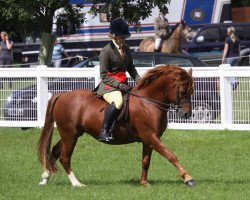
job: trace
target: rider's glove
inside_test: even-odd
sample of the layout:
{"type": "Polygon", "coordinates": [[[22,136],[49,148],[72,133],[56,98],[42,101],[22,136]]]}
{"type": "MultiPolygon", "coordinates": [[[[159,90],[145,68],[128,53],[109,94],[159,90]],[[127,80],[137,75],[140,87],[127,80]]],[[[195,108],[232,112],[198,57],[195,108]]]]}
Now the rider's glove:
{"type": "Polygon", "coordinates": [[[118,89],[125,93],[128,93],[132,88],[129,86],[123,83],[121,83],[118,85],[118,89]]]}
{"type": "Polygon", "coordinates": [[[163,34],[163,36],[162,34],[160,38],[163,40],[167,39],[167,35],[163,34]]]}

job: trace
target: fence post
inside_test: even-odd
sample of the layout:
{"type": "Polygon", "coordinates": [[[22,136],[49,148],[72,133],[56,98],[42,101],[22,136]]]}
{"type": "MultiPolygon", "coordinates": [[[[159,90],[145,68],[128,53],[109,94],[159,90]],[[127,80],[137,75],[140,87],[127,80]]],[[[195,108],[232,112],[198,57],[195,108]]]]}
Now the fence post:
{"type": "Polygon", "coordinates": [[[38,125],[40,128],[43,127],[45,118],[46,110],[47,106],[48,94],[48,84],[46,80],[46,77],[43,77],[41,72],[41,68],[45,68],[48,66],[42,65],[38,66],[37,67],[37,119],[38,125]]]}
{"type": "Polygon", "coordinates": [[[226,125],[228,124],[232,124],[233,119],[232,115],[233,109],[233,101],[232,90],[230,80],[228,77],[225,77],[225,71],[232,65],[228,64],[222,64],[219,66],[220,72],[220,91],[221,97],[220,95],[221,105],[221,124],[226,128],[227,128],[226,125]]]}

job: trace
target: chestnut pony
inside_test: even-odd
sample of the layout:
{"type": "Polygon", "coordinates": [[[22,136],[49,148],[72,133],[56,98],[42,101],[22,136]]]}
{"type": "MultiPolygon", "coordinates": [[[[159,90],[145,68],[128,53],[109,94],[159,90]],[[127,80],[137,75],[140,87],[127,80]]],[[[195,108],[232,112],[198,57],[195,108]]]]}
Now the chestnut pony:
{"type": "MultiPolygon", "coordinates": [[[[182,38],[189,39],[191,39],[188,37],[191,37],[190,33],[190,29],[187,24],[183,21],[180,21],[182,22],[176,24],[173,28],[173,30],[171,36],[167,39],[163,40],[160,52],[169,53],[181,53],[181,42],[182,38]]],[[[149,37],[147,38],[142,40],[139,46],[139,51],[142,52],[154,52],[154,37],[149,37]]]]}
{"type": "MultiPolygon", "coordinates": [[[[192,112],[191,100],[191,96],[193,92],[193,87],[192,68],[187,72],[183,69],[174,65],[161,65],[149,70],[130,93],[128,104],[128,113],[127,117],[117,121],[113,129],[113,134],[114,140],[111,144],[125,144],[135,142],[141,142],[143,147],[142,170],[140,184],[144,185],[148,185],[147,174],[150,164],[152,150],[156,151],[174,165],[186,184],[192,187],[195,183],[192,178],[184,169],[180,164],[176,156],[162,143],[160,139],[167,126],[167,111],[170,105],[178,104],[180,115],[186,118],[190,117],[192,112]]],[[[104,110],[107,103],[90,90],[76,90],[66,93],[61,93],[54,96],[49,100],[46,115],[45,123],[38,144],[38,157],[44,169],[40,185],[46,185],[51,174],[57,171],[56,164],[57,158],[64,168],[72,185],[76,187],[85,186],[78,181],[71,168],[70,162],[73,151],[79,137],[85,132],[91,135],[93,138],[97,139],[102,126],[104,115],[104,110]],[[54,122],[56,123],[60,138],[51,151],[51,143],[54,126],[54,122]]]]}

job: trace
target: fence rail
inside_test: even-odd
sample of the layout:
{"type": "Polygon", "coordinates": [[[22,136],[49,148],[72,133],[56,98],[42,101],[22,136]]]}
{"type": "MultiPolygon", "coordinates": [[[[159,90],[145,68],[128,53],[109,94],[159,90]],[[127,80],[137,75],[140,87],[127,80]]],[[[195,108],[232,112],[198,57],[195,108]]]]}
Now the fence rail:
{"type": "MultiPolygon", "coordinates": [[[[67,92],[76,89],[81,89],[83,88],[92,89],[99,84],[99,68],[46,68],[46,66],[38,66],[35,68],[0,68],[0,127],[43,127],[48,99],[53,95],[60,92],[67,92]]],[[[169,128],[178,129],[219,129],[242,130],[250,130],[250,67],[231,67],[227,65],[222,65],[219,67],[197,67],[193,68],[193,74],[195,81],[195,89],[193,97],[193,115],[190,119],[186,120],[179,118],[177,113],[172,110],[168,113],[169,117],[169,128]]],[[[137,68],[139,74],[143,75],[149,68],[137,68]]],[[[130,79],[132,85],[133,83],[130,79]]]]}

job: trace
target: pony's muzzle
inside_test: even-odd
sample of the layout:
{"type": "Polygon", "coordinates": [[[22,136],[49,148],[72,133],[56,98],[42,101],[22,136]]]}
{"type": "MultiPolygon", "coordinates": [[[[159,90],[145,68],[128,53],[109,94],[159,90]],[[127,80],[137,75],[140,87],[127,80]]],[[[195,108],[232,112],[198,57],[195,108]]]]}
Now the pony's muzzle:
{"type": "Polygon", "coordinates": [[[187,119],[190,117],[191,117],[192,113],[193,112],[183,112],[185,113],[181,112],[180,115],[182,118],[187,119]]]}
{"type": "Polygon", "coordinates": [[[181,107],[180,111],[179,109],[179,114],[181,118],[187,119],[192,116],[192,107],[190,103],[184,103],[181,107]]]}

